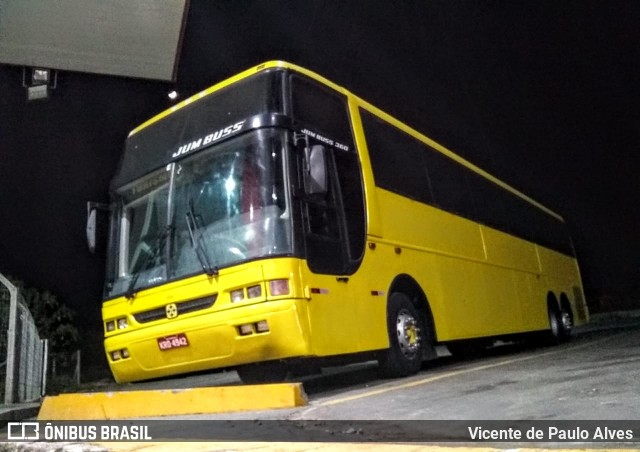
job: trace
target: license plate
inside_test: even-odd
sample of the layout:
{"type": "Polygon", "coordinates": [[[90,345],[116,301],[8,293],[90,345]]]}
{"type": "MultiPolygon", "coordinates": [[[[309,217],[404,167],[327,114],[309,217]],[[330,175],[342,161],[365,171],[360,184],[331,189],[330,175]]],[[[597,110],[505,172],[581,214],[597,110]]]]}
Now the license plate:
{"type": "Polygon", "coordinates": [[[174,335],[163,337],[157,338],[158,345],[161,351],[164,351],[176,348],[186,347],[190,345],[185,334],[183,333],[179,333],[174,335]]]}

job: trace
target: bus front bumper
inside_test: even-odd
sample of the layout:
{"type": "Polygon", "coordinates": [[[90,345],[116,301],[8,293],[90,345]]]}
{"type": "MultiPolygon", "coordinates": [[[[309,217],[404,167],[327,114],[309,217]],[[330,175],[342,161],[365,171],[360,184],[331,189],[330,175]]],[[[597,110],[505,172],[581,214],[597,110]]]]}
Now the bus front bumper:
{"type": "Polygon", "coordinates": [[[115,380],[120,383],[142,380],[204,370],[229,367],[256,362],[293,357],[308,356],[311,348],[304,314],[304,300],[289,299],[261,303],[222,311],[176,319],[153,326],[131,330],[105,339],[105,353],[115,380]]]}

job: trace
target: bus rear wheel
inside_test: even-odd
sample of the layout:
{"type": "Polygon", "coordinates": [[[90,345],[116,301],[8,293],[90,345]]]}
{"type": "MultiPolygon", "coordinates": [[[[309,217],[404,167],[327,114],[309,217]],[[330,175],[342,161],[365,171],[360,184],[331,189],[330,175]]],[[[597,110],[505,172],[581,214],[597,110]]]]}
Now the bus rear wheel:
{"type": "Polygon", "coordinates": [[[560,311],[560,324],[562,337],[563,341],[569,340],[572,334],[573,328],[573,316],[570,307],[563,304],[561,304],[560,311]]]}
{"type": "Polygon", "coordinates": [[[407,295],[397,292],[390,295],[387,310],[387,325],[389,337],[389,348],[383,352],[379,359],[380,370],[383,376],[391,378],[403,377],[417,373],[420,369],[426,343],[424,323],[417,310],[407,295]]]}
{"type": "Polygon", "coordinates": [[[568,341],[571,337],[573,326],[572,314],[565,306],[559,306],[550,303],[548,306],[548,311],[550,328],[546,334],[548,342],[552,344],[559,344],[568,341]]]}

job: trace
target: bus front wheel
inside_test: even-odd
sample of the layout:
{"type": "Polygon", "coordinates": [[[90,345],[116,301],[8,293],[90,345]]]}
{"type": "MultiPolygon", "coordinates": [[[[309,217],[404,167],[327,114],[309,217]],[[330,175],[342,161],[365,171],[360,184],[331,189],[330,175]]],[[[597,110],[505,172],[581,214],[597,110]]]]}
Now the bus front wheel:
{"type": "Polygon", "coordinates": [[[394,378],[407,376],[417,373],[420,369],[426,344],[424,323],[417,310],[407,295],[397,292],[390,295],[387,308],[387,325],[389,337],[389,348],[383,352],[379,359],[380,371],[385,377],[394,378]]]}

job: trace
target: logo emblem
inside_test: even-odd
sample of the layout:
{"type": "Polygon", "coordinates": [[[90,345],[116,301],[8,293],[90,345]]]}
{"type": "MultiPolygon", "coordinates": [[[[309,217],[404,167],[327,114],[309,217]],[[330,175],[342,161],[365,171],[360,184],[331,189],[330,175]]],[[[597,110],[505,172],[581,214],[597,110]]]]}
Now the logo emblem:
{"type": "Polygon", "coordinates": [[[177,306],[174,302],[165,306],[166,317],[169,319],[172,319],[178,316],[178,311],[177,306]]]}
{"type": "Polygon", "coordinates": [[[10,422],[7,424],[8,430],[8,439],[11,440],[36,440],[36,441],[40,439],[40,434],[39,432],[40,426],[38,422],[10,422]]]}

